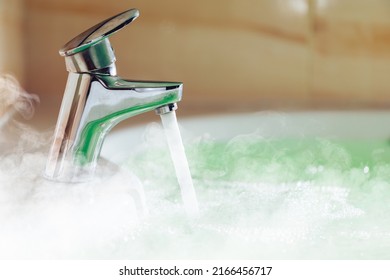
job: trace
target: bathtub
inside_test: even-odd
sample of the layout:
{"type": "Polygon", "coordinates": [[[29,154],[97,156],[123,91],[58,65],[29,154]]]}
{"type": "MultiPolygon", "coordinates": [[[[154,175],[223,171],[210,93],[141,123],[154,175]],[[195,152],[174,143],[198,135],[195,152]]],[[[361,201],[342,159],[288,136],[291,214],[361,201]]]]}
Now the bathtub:
{"type": "MultiPolygon", "coordinates": [[[[182,129],[183,137],[194,137],[208,134],[213,137],[220,140],[228,140],[238,135],[252,133],[256,131],[264,137],[279,137],[283,138],[287,137],[294,138],[315,137],[349,139],[388,139],[390,136],[390,127],[388,124],[390,120],[390,112],[384,111],[306,111],[302,112],[292,112],[288,113],[272,112],[262,112],[205,116],[189,118],[178,119],[182,129]]],[[[102,151],[102,156],[108,158],[118,163],[122,161],[143,143],[143,137],[147,127],[143,125],[126,129],[122,129],[110,134],[102,151]],[[118,145],[121,149],[118,153],[118,145]]]]}
{"type": "Polygon", "coordinates": [[[94,181],[80,184],[53,183],[42,178],[48,147],[47,134],[29,131],[21,135],[13,153],[2,154],[0,173],[0,258],[49,259],[302,259],[390,259],[390,128],[390,113],[381,111],[321,112],[266,112],[181,118],[178,110],[178,118],[199,204],[199,217],[188,217],[185,213],[163,130],[158,120],[150,124],[114,129],[107,137],[102,150],[102,158],[121,167],[117,173],[109,175],[98,172],[94,181]],[[36,139],[43,142],[38,146],[36,139]]]}

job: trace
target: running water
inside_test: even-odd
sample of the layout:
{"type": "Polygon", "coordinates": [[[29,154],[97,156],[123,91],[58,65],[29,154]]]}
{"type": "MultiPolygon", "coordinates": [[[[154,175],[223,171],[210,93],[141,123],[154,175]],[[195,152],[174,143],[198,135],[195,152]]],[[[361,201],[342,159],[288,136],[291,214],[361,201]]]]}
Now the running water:
{"type": "Polygon", "coordinates": [[[187,213],[191,216],[196,216],[199,212],[197,199],[196,196],[190,171],[181,136],[177,121],[175,112],[173,111],[168,113],[160,115],[164,129],[170,152],[176,173],[177,178],[181,189],[181,193],[184,206],[187,213]]]}

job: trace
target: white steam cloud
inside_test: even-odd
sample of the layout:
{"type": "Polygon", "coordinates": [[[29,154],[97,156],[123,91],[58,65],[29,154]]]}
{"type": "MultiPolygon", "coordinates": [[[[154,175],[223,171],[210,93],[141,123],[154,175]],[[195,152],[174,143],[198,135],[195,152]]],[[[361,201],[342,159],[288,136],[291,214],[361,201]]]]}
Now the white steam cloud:
{"type": "Polygon", "coordinates": [[[6,119],[0,127],[0,253],[0,259],[197,259],[227,258],[242,259],[389,259],[390,229],[390,183],[389,146],[386,142],[346,145],[322,139],[299,140],[295,139],[266,139],[259,133],[238,136],[227,141],[217,141],[210,136],[186,139],[187,154],[199,202],[200,214],[197,219],[188,219],[182,206],[179,188],[171,162],[161,126],[154,124],[148,127],[144,136],[143,146],[131,155],[121,171],[109,176],[98,176],[93,182],[81,184],[65,184],[48,181],[42,178],[50,136],[12,120],[12,114],[18,113],[30,118],[37,98],[24,92],[10,76],[1,76],[0,117],[6,119]],[[145,215],[145,198],[149,213],[145,215]]]}
{"type": "Polygon", "coordinates": [[[32,117],[34,113],[34,104],[40,101],[37,95],[29,94],[22,89],[19,84],[17,80],[12,76],[8,74],[0,75],[0,117],[7,115],[12,115],[14,111],[22,115],[26,120],[32,117]]]}
{"type": "Polygon", "coordinates": [[[41,143],[44,139],[39,140],[38,138],[44,138],[39,133],[34,131],[28,126],[20,122],[16,121],[14,117],[18,115],[26,119],[30,119],[33,115],[35,106],[39,101],[39,96],[25,92],[14,77],[8,74],[2,74],[0,77],[0,147],[0,153],[13,152],[16,150],[21,149],[21,144],[28,140],[36,148],[37,143],[41,143]],[[27,130],[31,133],[26,133],[27,130]]]}
{"type": "Polygon", "coordinates": [[[34,106],[39,100],[37,96],[26,93],[12,76],[4,75],[0,77],[0,243],[0,259],[28,258],[32,259],[41,258],[107,258],[116,247],[114,241],[128,238],[128,233],[146,212],[142,186],[137,178],[125,170],[119,171],[109,177],[97,178],[92,182],[83,184],[64,184],[52,182],[44,179],[42,175],[52,132],[40,132],[28,125],[13,118],[19,115],[26,119],[31,118],[34,112],[34,106]]]}

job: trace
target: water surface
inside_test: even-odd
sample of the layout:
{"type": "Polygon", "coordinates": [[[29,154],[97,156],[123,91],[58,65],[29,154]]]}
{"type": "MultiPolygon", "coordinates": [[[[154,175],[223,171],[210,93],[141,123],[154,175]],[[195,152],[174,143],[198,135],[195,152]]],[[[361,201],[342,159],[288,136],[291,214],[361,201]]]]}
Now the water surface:
{"type": "Polygon", "coordinates": [[[84,184],[57,184],[43,179],[41,175],[46,159],[46,136],[32,131],[22,134],[15,143],[15,148],[0,155],[0,258],[105,259],[119,258],[134,259],[212,259],[216,258],[245,259],[390,259],[390,146],[386,139],[339,139],[292,137],[276,138],[264,137],[258,132],[236,136],[222,141],[206,135],[186,138],[184,142],[199,204],[199,218],[189,218],[184,209],[177,180],[161,126],[152,123],[147,129],[140,147],[134,148],[123,164],[123,171],[110,177],[98,176],[95,181],[84,184]],[[139,197],[145,197],[148,213],[140,211],[139,197]]]}

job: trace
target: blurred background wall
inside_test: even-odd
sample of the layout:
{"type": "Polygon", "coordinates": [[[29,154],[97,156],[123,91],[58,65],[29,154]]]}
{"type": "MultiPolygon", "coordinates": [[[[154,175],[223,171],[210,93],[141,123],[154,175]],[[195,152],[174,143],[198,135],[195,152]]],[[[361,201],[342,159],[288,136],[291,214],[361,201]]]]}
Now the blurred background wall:
{"type": "Polygon", "coordinates": [[[53,125],[57,116],[67,77],[63,58],[58,55],[59,48],[66,42],[86,29],[102,20],[129,8],[138,8],[142,14],[137,20],[110,38],[117,57],[118,75],[131,79],[183,81],[184,85],[184,97],[180,107],[180,114],[187,115],[215,112],[266,110],[317,109],[341,109],[390,108],[390,0],[178,0],[153,1],[149,0],[108,1],[102,0],[0,0],[0,68],[2,72],[10,72],[17,76],[26,90],[40,95],[41,103],[38,109],[38,117],[53,116],[53,125]]]}
{"type": "Polygon", "coordinates": [[[26,70],[24,56],[24,46],[25,42],[24,37],[25,28],[24,23],[24,0],[0,0],[0,74],[7,73],[12,74],[17,77],[20,82],[24,83],[24,75],[26,70]]]}

